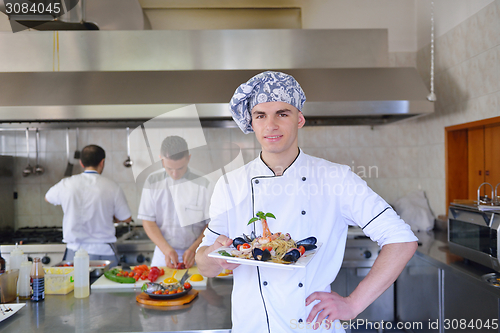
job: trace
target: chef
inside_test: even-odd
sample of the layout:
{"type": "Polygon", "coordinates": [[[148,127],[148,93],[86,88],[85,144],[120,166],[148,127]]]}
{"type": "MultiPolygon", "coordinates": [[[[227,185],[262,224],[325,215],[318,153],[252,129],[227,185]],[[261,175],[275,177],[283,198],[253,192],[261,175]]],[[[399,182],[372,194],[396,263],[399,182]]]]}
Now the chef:
{"type": "Polygon", "coordinates": [[[204,239],[197,252],[196,258],[200,272],[207,276],[216,276],[223,269],[233,269],[234,279],[232,298],[232,322],[234,332],[270,332],[345,331],[339,321],[353,319],[387,289],[395,280],[416,250],[417,240],[410,228],[381,197],[376,194],[348,167],[305,154],[298,146],[297,131],[305,125],[305,118],[301,111],[306,98],[299,84],[292,76],[278,72],[263,72],[238,87],[230,102],[233,118],[244,133],[254,132],[262,150],[259,157],[246,165],[229,173],[216,184],[210,208],[211,220],[204,234],[204,239]],[[228,246],[234,238],[255,231],[256,235],[264,233],[260,223],[246,224],[259,211],[272,213],[277,218],[267,220],[271,232],[289,233],[294,240],[315,236],[322,245],[305,269],[282,269],[231,264],[224,260],[208,257],[207,254],[223,246],[228,246]],[[365,234],[380,245],[381,251],[370,272],[348,297],[343,297],[331,291],[330,285],[341,268],[349,224],[361,227],[365,234]]]}
{"type": "Polygon", "coordinates": [[[191,171],[188,166],[191,157],[186,141],[178,136],[169,136],[162,141],[160,157],[162,161],[163,169],[152,173],[146,180],[143,189],[137,218],[142,219],[144,228],[148,236],[156,245],[152,261],[152,266],[167,266],[173,268],[178,267],[178,263],[184,263],[186,268],[193,266],[195,259],[195,251],[201,242],[208,219],[209,189],[209,181],[191,171]]]}
{"type": "Polygon", "coordinates": [[[81,150],[80,164],[84,169],[83,173],[62,180],[48,190],[45,196],[45,200],[54,205],[61,205],[64,213],[63,222],[63,242],[67,244],[64,260],[72,261],[76,251],[81,248],[89,252],[89,260],[111,260],[111,267],[118,265],[119,260],[115,245],[116,239],[113,221],[130,222],[132,218],[124,193],[117,183],[101,175],[105,165],[105,150],[98,145],[88,145],[81,150]]]}

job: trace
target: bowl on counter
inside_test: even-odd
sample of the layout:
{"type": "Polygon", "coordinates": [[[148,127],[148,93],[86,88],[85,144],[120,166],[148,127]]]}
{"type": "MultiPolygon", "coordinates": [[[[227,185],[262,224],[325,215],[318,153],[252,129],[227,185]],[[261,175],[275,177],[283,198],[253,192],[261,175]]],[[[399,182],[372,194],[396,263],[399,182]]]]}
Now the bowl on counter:
{"type": "MultiPolygon", "coordinates": [[[[89,268],[90,276],[97,277],[99,277],[104,274],[105,271],[109,270],[109,267],[111,263],[111,261],[107,260],[90,260],[89,263],[89,268]]],[[[63,261],[54,265],[53,267],[73,267],[73,261],[63,261]]]]}

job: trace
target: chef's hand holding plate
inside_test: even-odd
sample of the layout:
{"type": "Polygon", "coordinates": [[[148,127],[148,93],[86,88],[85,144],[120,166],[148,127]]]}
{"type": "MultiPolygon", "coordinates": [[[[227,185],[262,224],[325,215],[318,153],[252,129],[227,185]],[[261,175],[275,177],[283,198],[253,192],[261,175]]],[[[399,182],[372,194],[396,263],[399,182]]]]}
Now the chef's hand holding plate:
{"type": "MultiPolygon", "coordinates": [[[[227,237],[228,236],[220,235],[216,240],[214,244],[208,247],[207,251],[204,253],[210,253],[222,247],[227,247],[231,245],[233,240],[227,237]]],[[[214,258],[209,258],[211,259],[218,263],[218,265],[222,267],[223,269],[232,270],[239,266],[241,264],[236,264],[228,263],[226,260],[214,258]]]]}
{"type": "Polygon", "coordinates": [[[329,293],[327,292],[315,292],[306,298],[306,306],[319,299],[319,303],[315,304],[311,310],[306,322],[313,324],[313,319],[317,316],[316,322],[317,324],[312,327],[319,327],[324,319],[329,319],[324,325],[331,324],[335,319],[346,320],[354,319],[359,313],[354,308],[352,299],[348,297],[343,297],[334,292],[329,293]]]}

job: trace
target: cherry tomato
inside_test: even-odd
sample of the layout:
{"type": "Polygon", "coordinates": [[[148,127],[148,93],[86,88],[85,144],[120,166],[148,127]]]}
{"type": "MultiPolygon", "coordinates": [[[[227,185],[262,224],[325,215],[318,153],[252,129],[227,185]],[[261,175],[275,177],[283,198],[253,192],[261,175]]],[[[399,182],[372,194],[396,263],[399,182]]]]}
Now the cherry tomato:
{"type": "Polygon", "coordinates": [[[183,286],[186,290],[191,288],[191,284],[189,282],[185,282],[183,286]]]}
{"type": "Polygon", "coordinates": [[[272,246],[264,246],[260,249],[264,250],[268,250],[269,252],[273,250],[272,246]]]}
{"type": "Polygon", "coordinates": [[[299,246],[299,248],[298,248],[301,255],[302,256],[305,252],[305,247],[303,246],[299,246]]]}
{"type": "Polygon", "coordinates": [[[165,273],[163,268],[161,268],[160,271],[160,276],[164,275],[164,273],[165,273]]]}
{"type": "Polygon", "coordinates": [[[176,268],[179,269],[186,269],[185,264],[183,263],[178,263],[176,268]]]}
{"type": "Polygon", "coordinates": [[[147,276],[141,275],[140,279],[142,280],[146,280],[147,276]]]}
{"type": "Polygon", "coordinates": [[[241,245],[240,243],[237,247],[237,250],[240,251],[241,251],[241,245]]]}
{"type": "Polygon", "coordinates": [[[242,243],[240,249],[248,249],[252,246],[251,245],[247,243],[243,243],[243,245],[242,243]]]}

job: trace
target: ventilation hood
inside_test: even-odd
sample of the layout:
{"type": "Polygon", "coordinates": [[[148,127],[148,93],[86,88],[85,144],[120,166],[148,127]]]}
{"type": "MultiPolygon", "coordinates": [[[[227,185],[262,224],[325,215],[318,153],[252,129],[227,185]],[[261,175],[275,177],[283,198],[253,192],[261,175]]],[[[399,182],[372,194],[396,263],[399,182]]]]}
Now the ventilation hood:
{"type": "Polygon", "coordinates": [[[24,32],[20,34],[0,33],[0,54],[7,55],[0,64],[0,127],[15,126],[29,122],[47,126],[69,126],[73,123],[109,126],[143,122],[186,105],[195,104],[203,126],[234,127],[227,104],[238,85],[263,70],[279,70],[293,75],[303,87],[308,99],[303,109],[308,125],[380,125],[433,113],[434,105],[425,98],[430,93],[415,68],[388,68],[387,29],[367,30],[224,30],[176,31],[59,31],[59,52],[53,52],[53,32],[24,32]]]}

